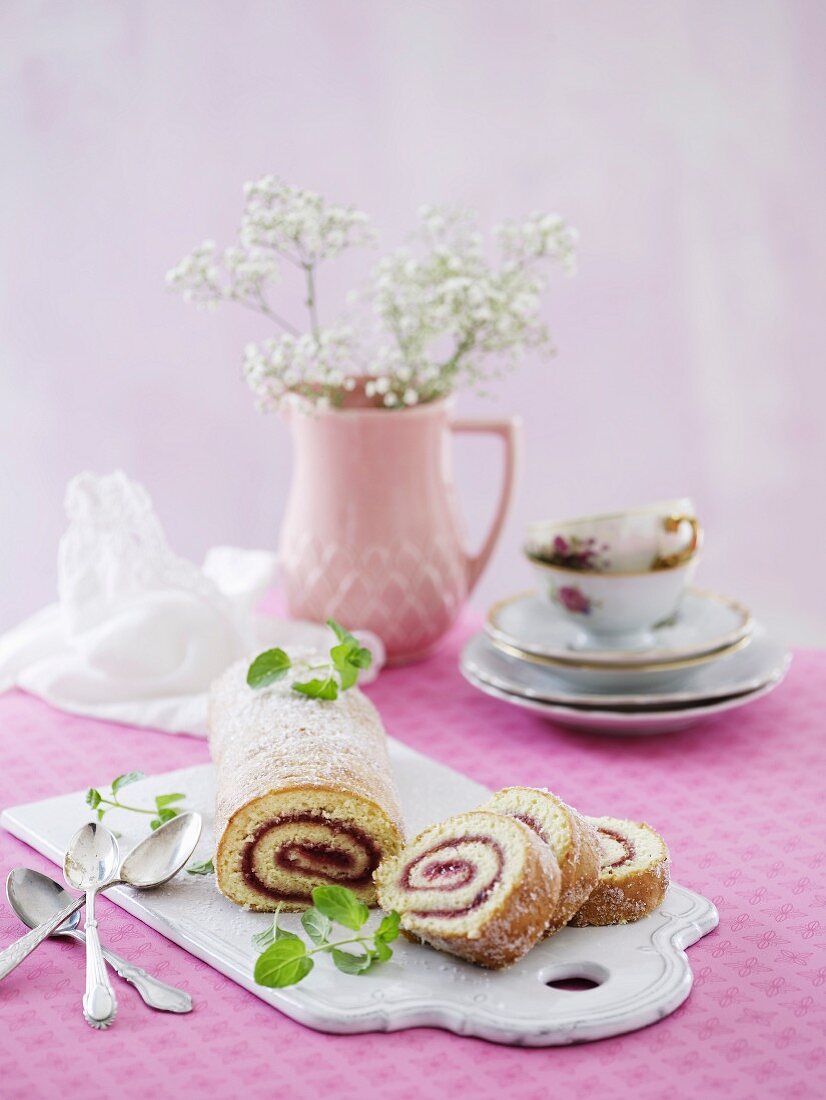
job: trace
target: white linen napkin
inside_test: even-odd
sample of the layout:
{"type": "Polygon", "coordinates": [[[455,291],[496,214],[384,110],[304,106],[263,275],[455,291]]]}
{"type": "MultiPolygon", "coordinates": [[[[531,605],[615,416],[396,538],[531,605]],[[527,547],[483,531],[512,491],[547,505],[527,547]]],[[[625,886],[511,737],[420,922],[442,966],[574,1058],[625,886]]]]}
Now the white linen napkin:
{"type": "MultiPolygon", "coordinates": [[[[255,614],[256,605],[273,580],[277,562],[274,553],[218,547],[208,552],[202,569],[172,552],[146,490],[119,471],[109,475],[80,474],[68,484],[65,503],[70,526],[61,540],[58,555],[58,602],[45,608],[0,638],[0,692],[15,685],[66,711],[176,733],[206,735],[207,691],[212,681],[234,660],[274,645],[330,649],[330,632],[322,625],[255,614]]],[[[375,636],[360,634],[375,656],[368,680],[376,675],[384,659],[383,645],[375,636]]]]}

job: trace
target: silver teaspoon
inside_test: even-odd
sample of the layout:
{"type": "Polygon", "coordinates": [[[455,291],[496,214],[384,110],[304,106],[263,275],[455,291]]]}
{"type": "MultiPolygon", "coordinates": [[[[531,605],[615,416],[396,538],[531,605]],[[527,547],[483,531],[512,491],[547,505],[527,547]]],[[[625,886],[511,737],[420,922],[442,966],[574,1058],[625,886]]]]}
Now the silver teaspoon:
{"type": "Polygon", "coordinates": [[[115,879],[119,861],[117,841],[111,831],[99,822],[85,824],[72,838],[64,858],[64,876],[68,885],[85,892],[86,909],[85,922],[86,946],[86,986],[82,1002],[84,1017],[91,1027],[101,1029],[109,1027],[116,1017],[117,1001],[110,982],[99,939],[95,914],[96,893],[115,879]]]}
{"type": "MultiPolygon", "coordinates": [[[[9,873],[6,884],[6,894],[11,907],[20,920],[30,928],[35,928],[76,900],[59,883],[41,872],[26,868],[16,868],[9,873]]],[[[186,1014],[192,1010],[192,999],[188,993],[162,981],[108,949],[102,944],[103,957],[121,978],[133,985],[145,1003],[155,1010],[186,1014]]],[[[79,929],[80,915],[79,910],[51,934],[74,939],[85,944],[85,934],[79,929]]]]}
{"type": "MultiPolygon", "coordinates": [[[[202,821],[200,814],[188,812],[179,815],[164,824],[137,845],[122,863],[118,877],[105,885],[104,889],[117,885],[129,885],[139,889],[147,889],[164,884],[182,869],[193,853],[200,836],[202,821]]],[[[0,952],[0,981],[4,978],[41,943],[85,904],[85,897],[76,898],[62,910],[0,952]]]]}

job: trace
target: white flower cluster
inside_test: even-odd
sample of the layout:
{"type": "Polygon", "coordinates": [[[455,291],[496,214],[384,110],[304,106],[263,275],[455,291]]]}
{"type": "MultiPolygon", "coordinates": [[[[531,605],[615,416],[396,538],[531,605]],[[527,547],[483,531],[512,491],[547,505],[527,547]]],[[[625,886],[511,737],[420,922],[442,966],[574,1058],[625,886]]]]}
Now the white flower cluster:
{"type": "Polygon", "coordinates": [[[314,289],[314,268],[320,260],[335,257],[348,247],[369,243],[374,237],[366,215],[349,207],[328,203],[316,193],[289,186],[272,175],[245,185],[245,198],[238,243],[219,252],[214,241],[206,240],[167,273],[167,284],[182,292],[185,301],[213,309],[220,301],[235,301],[266,315],[295,337],[299,331],[273,311],[268,300],[268,290],[279,280],[281,260],[302,268],[307,284],[307,299],[314,336],[319,337],[314,289]]]}
{"type": "Polygon", "coordinates": [[[534,212],[521,223],[508,222],[496,227],[494,232],[507,259],[520,263],[547,258],[557,260],[569,274],[575,270],[575,251],[577,240],[577,232],[558,215],[534,212]]]}
{"type": "Polygon", "coordinates": [[[318,337],[308,334],[297,337],[288,334],[263,341],[260,345],[250,344],[245,348],[243,370],[247,381],[256,396],[258,407],[266,411],[279,408],[288,395],[296,395],[315,404],[326,405],[339,403],[344,393],[355,388],[356,381],[352,373],[355,351],[352,331],[348,326],[324,329],[318,337]]]}
{"type": "Polygon", "coordinates": [[[337,256],[347,248],[372,243],[375,237],[367,215],[350,207],[328,203],[317,193],[289,185],[274,176],[265,176],[260,181],[245,184],[245,208],[241,224],[240,239],[248,247],[263,246],[285,255],[304,265],[337,256]]]}
{"type": "Polygon", "coordinates": [[[483,254],[483,241],[469,213],[424,206],[421,210],[420,251],[403,248],[379,262],[373,273],[370,294],[382,327],[395,339],[395,348],[387,349],[371,364],[369,392],[379,395],[387,406],[425,402],[453,390],[460,375],[479,385],[516,364],[528,348],[548,347],[548,335],[539,318],[540,296],[546,284],[538,266],[542,260],[557,260],[568,266],[573,260],[573,233],[561,219],[548,215],[533,215],[523,223],[498,227],[495,233],[502,246],[503,260],[499,265],[490,264],[483,254]]]}
{"type": "Polygon", "coordinates": [[[167,282],[188,301],[211,308],[221,301],[237,301],[275,321],[286,334],[246,348],[242,369],[262,408],[276,408],[291,394],[319,403],[339,403],[356,384],[357,363],[368,361],[365,395],[386,407],[401,407],[429,401],[451,392],[462,378],[480,386],[518,362],[529,348],[549,348],[549,339],[538,310],[545,283],[542,265],[554,261],[570,272],[574,267],[575,232],[557,215],[534,213],[522,222],[502,224],[493,231],[501,256],[495,263],[486,258],[483,240],[470,213],[429,206],[420,209],[420,231],[413,247],[399,249],[375,266],[367,291],[381,332],[378,350],[372,357],[360,350],[351,328],[342,325],[325,329],[319,325],[314,274],[319,262],[375,240],[366,215],[350,207],[328,203],[318,194],[289,185],[271,175],[247,185],[238,243],[219,252],[213,241],[205,241],[167,273],[167,282]],[[305,335],[273,310],[266,295],[279,279],[282,260],[301,269],[311,332],[305,335]]]}
{"type": "Polygon", "coordinates": [[[185,301],[213,309],[221,300],[235,300],[259,306],[264,303],[266,287],[279,279],[279,264],[276,257],[258,248],[238,246],[228,247],[219,255],[215,242],[207,239],[168,272],[166,278],[168,285],[181,291],[185,301]]]}

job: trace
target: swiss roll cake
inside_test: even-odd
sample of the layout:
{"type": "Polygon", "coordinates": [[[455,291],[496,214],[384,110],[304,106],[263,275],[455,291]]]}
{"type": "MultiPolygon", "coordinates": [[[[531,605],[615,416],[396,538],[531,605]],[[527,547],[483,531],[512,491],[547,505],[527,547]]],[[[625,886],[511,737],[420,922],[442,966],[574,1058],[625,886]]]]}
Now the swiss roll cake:
{"type": "Polygon", "coordinates": [[[258,911],[301,910],[312,904],[311,891],[322,884],[348,887],[369,906],[377,902],[373,874],[382,860],[397,854],[403,843],[403,821],[391,774],[384,729],[377,710],[356,686],[340,693],[336,700],[313,699],[294,691],[286,680],[255,690],[246,683],[247,661],[234,664],[212,687],[209,704],[209,741],[216,772],[216,874],[219,890],[239,906],[258,911]]]}
{"type": "Polygon", "coordinates": [[[559,897],[560,871],[548,845],[523,823],[499,814],[481,810],[460,814],[425,830],[396,855],[382,862],[376,874],[380,904],[401,914],[401,929],[411,938],[420,940],[436,948],[493,970],[509,965],[526,954],[543,936],[559,897]]]}
{"type": "Polygon", "coordinates": [[[652,913],[664,900],[670,879],[668,851],[663,837],[647,824],[605,816],[585,819],[596,831],[600,846],[601,864],[598,884],[571,921],[574,926],[611,925],[634,922],[652,913]]]}

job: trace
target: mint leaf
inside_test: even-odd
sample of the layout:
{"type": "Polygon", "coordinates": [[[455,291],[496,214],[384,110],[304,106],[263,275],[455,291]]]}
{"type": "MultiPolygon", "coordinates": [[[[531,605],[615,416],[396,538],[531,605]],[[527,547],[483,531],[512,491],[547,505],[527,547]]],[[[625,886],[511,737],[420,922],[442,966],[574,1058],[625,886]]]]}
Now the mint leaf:
{"type": "Polygon", "coordinates": [[[254,970],[255,983],[271,988],[281,988],[295,984],[303,979],[313,968],[313,960],[307,957],[305,944],[298,937],[281,939],[270,945],[257,959],[254,970]]]}
{"type": "Polygon", "coordinates": [[[302,914],[301,923],[313,943],[320,946],[327,944],[332,928],[332,921],[317,909],[312,908],[307,910],[302,914]]]}
{"type": "Polygon", "coordinates": [[[358,678],[358,668],[351,663],[349,658],[354,649],[351,643],[343,643],[331,649],[330,654],[334,667],[339,674],[342,690],[346,690],[354,685],[358,678]]]}
{"type": "Polygon", "coordinates": [[[361,646],[357,638],[338,624],[335,620],[329,619],[326,623],[334,632],[340,644],[331,650],[331,657],[336,668],[340,671],[344,665],[357,669],[368,669],[372,661],[372,654],[369,649],[361,646]]]}
{"type": "Polygon", "coordinates": [[[119,790],[128,785],[141,780],[145,778],[145,774],[139,771],[132,771],[119,776],[112,782],[111,787],[113,795],[116,799],[119,790]]]}
{"type": "Polygon", "coordinates": [[[331,618],[326,620],[326,624],[334,633],[339,642],[344,643],[354,643],[358,644],[354,636],[337,622],[331,618]]]}
{"type": "Polygon", "coordinates": [[[338,686],[332,676],[324,680],[318,679],[314,679],[307,682],[297,682],[292,685],[293,690],[312,698],[327,700],[335,700],[338,696],[338,686]]]}
{"type": "Polygon", "coordinates": [[[272,923],[266,928],[252,937],[254,944],[262,951],[276,941],[277,923],[277,915],[273,919],[272,923]]]}
{"type": "Polygon", "coordinates": [[[175,817],[179,815],[179,810],[170,807],[158,810],[158,816],[150,822],[150,828],[154,831],[167,822],[175,817]]]}
{"type": "Polygon", "coordinates": [[[186,798],[186,795],[182,793],[173,793],[169,794],[156,796],[155,800],[158,811],[175,802],[180,801],[186,798]]]}
{"type": "Polygon", "coordinates": [[[385,915],[378,927],[374,935],[376,941],[380,940],[385,944],[393,941],[398,937],[400,928],[400,914],[394,910],[385,915]]]}
{"type": "Polygon", "coordinates": [[[374,946],[373,950],[375,958],[378,962],[386,962],[392,957],[393,953],[392,949],[388,946],[384,939],[376,937],[374,941],[374,946]]]}
{"type": "Polygon", "coordinates": [[[99,822],[102,821],[107,809],[103,807],[97,807],[97,819],[99,822]]]}
{"type": "Polygon", "coordinates": [[[204,876],[216,873],[212,858],[198,863],[195,863],[185,869],[189,875],[197,875],[204,876]]]}
{"type": "Polygon", "coordinates": [[[248,685],[253,688],[260,688],[273,683],[283,678],[291,667],[291,659],[285,651],[279,648],[272,648],[258,655],[249,667],[246,679],[248,685]]]}
{"type": "Polygon", "coordinates": [[[347,888],[338,886],[321,886],[313,889],[312,897],[315,908],[332,920],[352,930],[357,931],[364,925],[369,916],[369,911],[367,906],[356,898],[355,894],[347,888]]]}
{"type": "Polygon", "coordinates": [[[279,926],[274,921],[274,935],[275,941],[285,940],[287,939],[300,941],[300,937],[298,935],[279,926]]]}
{"type": "Polygon", "coordinates": [[[97,789],[91,788],[86,792],[85,803],[93,809],[96,809],[100,804],[102,797],[100,793],[97,789]]]}
{"type": "Polygon", "coordinates": [[[369,668],[372,662],[372,654],[370,650],[364,647],[357,646],[355,650],[350,654],[348,660],[353,666],[361,670],[365,670],[369,668]]]}
{"type": "Polygon", "coordinates": [[[370,953],[360,954],[353,954],[337,949],[333,949],[331,953],[334,963],[338,969],[345,973],[353,975],[361,974],[370,968],[374,960],[370,953]]]}
{"type": "Polygon", "coordinates": [[[253,935],[253,942],[262,950],[272,944],[281,940],[301,940],[298,935],[280,927],[277,923],[283,907],[280,903],[276,909],[270,926],[261,932],[253,935]]]}

